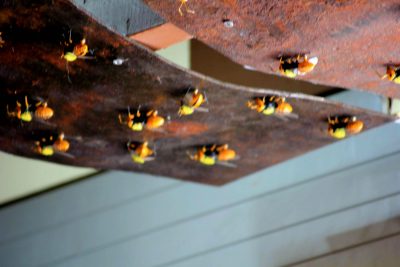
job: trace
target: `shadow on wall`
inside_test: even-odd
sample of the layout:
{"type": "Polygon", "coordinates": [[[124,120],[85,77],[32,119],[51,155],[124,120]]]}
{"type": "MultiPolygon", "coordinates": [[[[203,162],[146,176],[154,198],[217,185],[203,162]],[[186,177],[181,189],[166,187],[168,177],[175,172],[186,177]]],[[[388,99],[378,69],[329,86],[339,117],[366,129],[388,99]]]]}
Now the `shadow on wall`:
{"type": "Polygon", "coordinates": [[[400,260],[400,254],[397,253],[400,248],[400,216],[387,220],[349,231],[328,237],[326,240],[330,248],[330,252],[325,254],[314,257],[285,266],[286,267],[301,267],[334,266],[361,266],[365,267],[372,266],[379,262],[379,266],[391,267],[392,265],[397,267],[400,260]]]}

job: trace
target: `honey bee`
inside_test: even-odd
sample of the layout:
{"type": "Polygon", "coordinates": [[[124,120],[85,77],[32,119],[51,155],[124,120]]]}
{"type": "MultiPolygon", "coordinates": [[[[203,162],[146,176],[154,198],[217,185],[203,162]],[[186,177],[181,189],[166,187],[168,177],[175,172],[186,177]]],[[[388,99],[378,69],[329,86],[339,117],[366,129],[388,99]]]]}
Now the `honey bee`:
{"type": "Polygon", "coordinates": [[[151,130],[151,129],[155,129],[160,127],[164,124],[165,120],[164,118],[158,115],[158,111],[152,109],[145,113],[140,112],[140,108],[138,108],[135,114],[130,113],[130,109],[128,106],[128,114],[125,121],[124,122],[122,114],[119,114],[119,122],[128,126],[131,130],[136,131],[142,131],[145,127],[151,130]]]}
{"type": "Polygon", "coordinates": [[[93,59],[93,57],[86,56],[89,51],[89,48],[86,42],[86,38],[82,38],[79,43],[74,43],[72,39],[72,30],[70,30],[69,33],[69,37],[68,41],[64,42],[64,50],[61,56],[65,61],[66,63],[67,77],[69,82],[72,83],[72,82],[69,75],[69,67],[68,63],[76,61],[78,59],[93,59]]]}
{"type": "Polygon", "coordinates": [[[47,102],[44,101],[40,98],[36,98],[39,100],[38,101],[34,107],[34,112],[30,110],[31,105],[30,105],[28,100],[28,96],[24,96],[24,107],[17,99],[15,109],[12,111],[9,110],[9,106],[7,104],[7,113],[9,117],[15,117],[22,121],[23,122],[31,122],[33,118],[32,114],[38,119],[43,120],[47,120],[51,118],[54,114],[54,111],[49,107],[48,106],[47,102]]]}
{"type": "Polygon", "coordinates": [[[2,38],[1,34],[2,36],[2,32],[0,32],[0,48],[2,48],[5,42],[2,38]]]}
{"type": "Polygon", "coordinates": [[[386,74],[380,78],[383,79],[388,79],[388,80],[393,82],[397,84],[400,84],[400,69],[399,67],[391,66],[387,66],[386,74]]]}
{"type": "Polygon", "coordinates": [[[287,117],[298,118],[298,115],[293,113],[293,109],[292,105],[288,103],[284,97],[267,95],[263,97],[255,97],[254,99],[247,102],[247,106],[251,109],[256,111],[265,115],[274,115],[284,120],[287,120],[287,117]]]}
{"type": "Polygon", "coordinates": [[[65,141],[65,137],[64,133],[60,133],[56,139],[53,135],[49,135],[45,137],[42,137],[39,141],[35,141],[35,146],[34,151],[39,154],[48,157],[52,156],[55,153],[61,153],[65,154],[69,149],[70,148],[70,144],[66,139],[65,141]]]}
{"type": "Polygon", "coordinates": [[[182,8],[185,7],[185,11],[188,13],[195,14],[195,11],[192,10],[188,8],[187,3],[190,0],[178,0],[180,1],[180,5],[178,9],[179,14],[182,16],[183,16],[183,13],[182,8]]]}
{"type": "Polygon", "coordinates": [[[211,166],[217,164],[223,165],[231,167],[236,167],[228,162],[237,158],[236,153],[233,149],[229,149],[228,144],[218,145],[214,144],[212,145],[208,145],[202,146],[198,148],[196,154],[192,155],[189,155],[190,159],[200,162],[201,164],[211,166]]]}
{"type": "Polygon", "coordinates": [[[203,104],[203,103],[207,101],[206,98],[205,93],[201,93],[197,88],[192,92],[187,92],[181,102],[181,104],[178,112],[179,116],[185,115],[189,115],[193,114],[195,110],[197,110],[206,112],[209,110],[207,109],[199,107],[203,104]]]}
{"type": "Polygon", "coordinates": [[[9,117],[15,117],[24,122],[31,122],[32,120],[32,112],[29,110],[30,106],[28,102],[28,98],[26,95],[24,99],[25,101],[25,106],[23,107],[21,103],[17,100],[16,103],[15,109],[12,111],[10,111],[8,105],[7,106],[7,113],[9,117]]]}
{"type": "Polygon", "coordinates": [[[128,142],[127,145],[128,151],[130,151],[132,159],[135,163],[142,164],[143,164],[148,161],[154,160],[155,158],[153,155],[156,153],[151,149],[148,146],[148,141],[141,143],[128,142]]]}
{"type": "Polygon", "coordinates": [[[84,58],[89,51],[88,45],[86,43],[86,39],[82,38],[80,42],[76,44],[75,45],[72,39],[72,30],[70,30],[69,33],[69,37],[68,41],[64,42],[64,50],[61,56],[64,59],[68,62],[72,62],[78,59],[79,58],[84,58]]]}
{"type": "Polygon", "coordinates": [[[356,116],[342,115],[341,116],[337,116],[331,117],[328,118],[328,133],[333,137],[338,139],[342,139],[346,137],[347,133],[352,134],[356,134],[362,131],[364,124],[361,120],[358,120],[356,116]]]}
{"type": "Polygon", "coordinates": [[[318,57],[314,57],[310,58],[309,59],[307,55],[298,55],[295,57],[291,57],[284,59],[281,56],[280,61],[279,71],[284,75],[290,78],[294,78],[298,75],[305,75],[305,74],[310,72],[314,69],[318,62],[318,57]]]}

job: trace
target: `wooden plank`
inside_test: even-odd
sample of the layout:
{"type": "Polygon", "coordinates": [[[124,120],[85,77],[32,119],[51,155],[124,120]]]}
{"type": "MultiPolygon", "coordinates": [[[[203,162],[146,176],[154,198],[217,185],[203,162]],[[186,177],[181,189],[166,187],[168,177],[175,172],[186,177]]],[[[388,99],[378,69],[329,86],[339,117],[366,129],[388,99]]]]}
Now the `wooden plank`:
{"type": "Polygon", "coordinates": [[[148,175],[141,175],[118,171],[104,173],[100,175],[36,197],[29,200],[6,207],[0,210],[0,245],[7,243],[11,240],[36,233],[58,225],[67,223],[75,219],[85,217],[97,212],[113,208],[127,202],[131,203],[137,201],[142,198],[171,188],[180,184],[181,182],[172,180],[164,179],[148,175]]]}
{"type": "MultiPolygon", "coordinates": [[[[57,228],[47,230],[15,242],[11,242],[0,247],[0,257],[9,264],[20,266],[29,264],[33,266],[47,263],[52,266],[61,259],[74,258],[89,253],[84,259],[86,266],[92,266],[93,261],[121,258],[127,261],[128,266],[153,266],[198,254],[232,244],[259,235],[271,232],[330,214],[393,194],[399,193],[400,179],[398,168],[400,153],[389,157],[332,174],[325,177],[278,192],[257,197],[231,207],[161,229],[143,233],[145,226],[169,213],[174,213],[176,208],[183,200],[179,194],[175,199],[175,204],[164,210],[156,204],[161,202],[159,198],[157,202],[138,202],[109,210],[57,228]],[[24,257],[16,257],[21,250],[26,252],[24,257]],[[147,211],[155,208],[157,213],[147,211]],[[44,246],[49,248],[43,251],[44,246]]],[[[71,266],[78,265],[74,259],[71,266]]],[[[204,198],[195,200],[201,202],[204,198]]]]}

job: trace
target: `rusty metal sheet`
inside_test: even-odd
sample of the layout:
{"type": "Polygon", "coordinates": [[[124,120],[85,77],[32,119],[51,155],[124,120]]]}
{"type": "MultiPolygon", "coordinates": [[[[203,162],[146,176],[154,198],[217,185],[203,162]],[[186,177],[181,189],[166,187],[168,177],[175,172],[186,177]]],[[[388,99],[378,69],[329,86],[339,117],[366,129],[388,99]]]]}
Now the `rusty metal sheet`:
{"type": "Polygon", "coordinates": [[[117,34],[106,29],[66,0],[42,1],[15,1],[2,1],[0,5],[0,31],[5,42],[0,51],[0,124],[0,149],[13,154],[72,165],[93,167],[100,169],[119,169],[150,173],[209,184],[220,185],[309,151],[334,142],[326,133],[326,118],[330,115],[340,113],[354,114],[364,121],[366,130],[392,120],[390,117],[328,101],[318,97],[278,92],[267,89],[258,89],[224,84],[167,63],[148,50],[117,34]],[[158,109],[160,115],[171,118],[159,131],[134,132],[118,122],[118,114],[128,106],[135,107],[140,105],[158,109]],[[195,146],[211,143],[229,143],[231,148],[235,149],[241,158],[235,161],[236,168],[221,166],[204,166],[188,158],[187,151],[195,146]],[[24,96],[45,98],[56,114],[46,123],[36,120],[24,123],[7,115],[6,106],[15,104],[15,96],[24,96]],[[248,108],[245,103],[253,96],[272,94],[286,96],[300,118],[287,121],[262,115],[248,108]],[[47,158],[36,153],[33,148],[35,139],[46,131],[57,132],[63,131],[72,144],[67,154],[57,154],[47,158]],[[201,86],[207,95],[209,112],[195,112],[192,116],[179,117],[177,113],[180,101],[188,87],[201,86]],[[68,64],[70,83],[67,76],[66,61],[61,56],[63,49],[62,42],[71,29],[73,40],[75,35],[85,37],[93,58],[77,60],[68,64]],[[157,147],[157,158],[140,166],[133,163],[125,145],[128,140],[140,142],[146,140],[157,147]],[[124,63],[120,66],[112,64],[115,58],[125,59],[124,63]]]}
{"type": "Polygon", "coordinates": [[[298,78],[314,83],[344,88],[364,90],[392,97],[400,98],[400,85],[379,78],[386,73],[386,64],[400,64],[400,30],[399,26],[400,10],[399,0],[369,0],[316,1],[304,0],[293,1],[271,0],[225,0],[221,1],[207,0],[189,0],[186,5],[196,13],[183,12],[183,17],[178,12],[180,0],[143,0],[153,9],[169,21],[179,26],[203,42],[240,64],[250,66],[260,71],[277,75],[280,55],[292,55],[300,53],[309,53],[320,58],[319,63],[312,73],[298,78]],[[230,20],[233,24],[225,23],[230,20]]]}

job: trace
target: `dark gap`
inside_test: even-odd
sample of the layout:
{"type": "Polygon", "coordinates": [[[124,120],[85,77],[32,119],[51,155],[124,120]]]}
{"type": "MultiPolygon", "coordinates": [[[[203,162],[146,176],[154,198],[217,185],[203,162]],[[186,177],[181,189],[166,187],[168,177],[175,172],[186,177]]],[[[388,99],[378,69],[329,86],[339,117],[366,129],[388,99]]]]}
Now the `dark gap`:
{"type": "Polygon", "coordinates": [[[343,89],[320,85],[313,84],[305,81],[297,80],[264,73],[258,71],[248,70],[241,65],[236,63],[203,43],[193,38],[190,45],[191,47],[191,69],[195,71],[219,80],[235,84],[253,87],[274,89],[282,91],[293,92],[324,97],[343,91],[343,89]]]}

